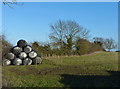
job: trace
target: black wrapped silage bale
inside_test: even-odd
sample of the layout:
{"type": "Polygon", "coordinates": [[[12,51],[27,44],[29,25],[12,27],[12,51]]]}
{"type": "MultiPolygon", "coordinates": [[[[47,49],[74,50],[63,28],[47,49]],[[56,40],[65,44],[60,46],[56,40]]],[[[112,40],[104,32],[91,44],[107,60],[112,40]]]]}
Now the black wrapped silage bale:
{"type": "Polygon", "coordinates": [[[37,52],[33,51],[32,51],[28,54],[29,58],[33,59],[33,58],[37,57],[37,52]]]}
{"type": "Polygon", "coordinates": [[[8,53],[5,55],[7,59],[13,60],[15,57],[15,55],[14,54],[10,52],[11,53],[8,53]]]}
{"type": "Polygon", "coordinates": [[[11,63],[12,62],[8,59],[3,59],[2,61],[2,65],[10,65],[11,63]]]}
{"type": "Polygon", "coordinates": [[[26,53],[30,53],[32,51],[32,47],[29,45],[27,45],[27,46],[23,48],[24,52],[26,53]]]}
{"type": "Polygon", "coordinates": [[[27,56],[28,55],[24,52],[22,52],[18,55],[20,59],[25,59],[27,56]]]}
{"type": "Polygon", "coordinates": [[[17,46],[22,47],[23,47],[27,46],[27,42],[24,40],[20,40],[17,42],[17,46]]]}
{"type": "Polygon", "coordinates": [[[31,65],[32,64],[32,60],[29,58],[25,58],[23,61],[23,65],[31,65]]]}
{"type": "Polygon", "coordinates": [[[35,65],[43,63],[42,62],[42,58],[39,56],[37,56],[37,57],[33,59],[33,64],[35,65]]]}
{"type": "Polygon", "coordinates": [[[17,46],[16,46],[12,48],[11,51],[12,52],[16,55],[17,55],[22,52],[22,48],[17,46]]]}
{"type": "Polygon", "coordinates": [[[22,60],[20,58],[16,58],[13,60],[13,64],[16,65],[21,65],[22,64],[22,60]]]}

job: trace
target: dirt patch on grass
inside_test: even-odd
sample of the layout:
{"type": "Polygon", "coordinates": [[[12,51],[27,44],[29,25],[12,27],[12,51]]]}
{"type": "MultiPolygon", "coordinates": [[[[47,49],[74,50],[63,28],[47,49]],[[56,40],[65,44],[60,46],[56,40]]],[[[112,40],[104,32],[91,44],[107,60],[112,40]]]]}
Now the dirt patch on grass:
{"type": "Polygon", "coordinates": [[[24,75],[22,76],[28,75],[32,75],[30,74],[38,76],[41,75],[55,75],[64,74],[68,74],[83,75],[105,75],[105,72],[101,70],[96,70],[92,71],[88,70],[90,71],[86,71],[86,67],[80,66],[76,66],[72,65],[74,66],[60,66],[53,68],[38,69],[30,66],[27,67],[27,71],[23,71],[20,69],[10,69],[10,71],[17,74],[18,75],[24,75]]]}
{"type": "Polygon", "coordinates": [[[49,74],[53,75],[54,74],[58,74],[71,73],[78,72],[76,70],[80,69],[78,70],[80,71],[81,70],[80,66],[59,66],[59,67],[47,69],[41,70],[37,73],[40,74],[44,74],[45,75],[49,74]]]}
{"type": "Polygon", "coordinates": [[[13,68],[15,69],[9,69],[9,71],[11,71],[13,73],[20,75],[28,75],[30,73],[28,71],[24,71],[17,68],[13,68]]]}
{"type": "Polygon", "coordinates": [[[80,72],[84,70],[80,68],[82,67],[78,66],[59,66],[54,68],[40,69],[39,69],[32,67],[28,66],[30,67],[27,67],[27,71],[23,71],[17,68],[15,69],[16,68],[8,70],[19,75],[23,75],[23,76],[32,74],[37,75],[41,75],[54,74],[58,74],[69,73],[73,73],[77,74],[82,73],[80,72]]]}

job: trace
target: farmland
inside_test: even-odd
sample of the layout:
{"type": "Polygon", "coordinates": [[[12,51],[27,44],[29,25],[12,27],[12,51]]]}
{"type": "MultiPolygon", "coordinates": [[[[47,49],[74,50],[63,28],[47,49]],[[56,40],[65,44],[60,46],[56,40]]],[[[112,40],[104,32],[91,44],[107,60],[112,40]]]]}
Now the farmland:
{"type": "Polygon", "coordinates": [[[52,57],[45,59],[43,59],[43,63],[40,65],[36,65],[22,66],[24,65],[18,66],[3,66],[3,86],[6,87],[119,87],[119,83],[118,74],[119,74],[118,67],[118,53],[116,52],[98,52],[100,53],[95,53],[90,55],[78,56],[60,57],[52,57]]]}

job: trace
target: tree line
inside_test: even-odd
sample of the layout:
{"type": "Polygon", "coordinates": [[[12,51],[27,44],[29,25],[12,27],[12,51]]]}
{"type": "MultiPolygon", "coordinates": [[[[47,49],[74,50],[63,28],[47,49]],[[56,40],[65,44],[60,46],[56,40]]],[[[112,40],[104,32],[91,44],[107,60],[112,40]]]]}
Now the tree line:
{"type": "Polygon", "coordinates": [[[51,31],[50,36],[49,34],[50,42],[50,43],[42,45],[41,43],[37,42],[33,42],[32,45],[34,48],[35,49],[42,55],[47,56],[56,56],[56,55],[58,56],[69,55],[67,56],[72,55],[80,55],[92,53],[98,51],[111,51],[111,49],[115,49],[117,46],[115,42],[112,38],[108,38],[106,39],[99,37],[94,37],[92,42],[89,41],[90,33],[89,35],[90,31],[85,28],[84,28],[81,26],[75,21],[67,20],[69,21],[59,20],[55,22],[56,23],[50,25],[51,31]]]}
{"type": "MultiPolygon", "coordinates": [[[[43,44],[37,41],[31,43],[31,45],[38,53],[44,57],[55,56],[61,56],[68,55],[66,56],[75,55],[82,55],[92,53],[98,51],[111,51],[111,49],[115,49],[117,46],[115,42],[112,38],[108,38],[106,39],[99,37],[95,37],[94,36],[93,41],[89,41],[90,35],[90,31],[85,28],[81,26],[75,21],[67,20],[68,21],[63,20],[59,20],[52,24],[50,25],[51,31],[50,36],[49,34],[50,42],[51,43],[47,43],[43,44]]],[[[7,51],[8,48],[12,46],[9,42],[6,41],[4,35],[3,37],[1,36],[3,40],[2,41],[3,45],[2,46],[3,52],[4,54],[6,50],[7,51]]]]}

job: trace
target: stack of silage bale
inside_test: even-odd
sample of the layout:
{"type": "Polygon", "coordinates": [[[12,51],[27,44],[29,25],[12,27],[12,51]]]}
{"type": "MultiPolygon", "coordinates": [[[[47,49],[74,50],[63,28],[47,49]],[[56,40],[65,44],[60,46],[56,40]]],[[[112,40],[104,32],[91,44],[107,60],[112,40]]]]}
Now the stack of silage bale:
{"type": "Polygon", "coordinates": [[[17,46],[15,46],[12,48],[10,50],[5,56],[5,59],[3,61],[3,65],[31,65],[34,64],[32,65],[41,64],[42,63],[42,59],[40,55],[39,56],[35,50],[33,50],[33,48],[29,45],[28,44],[25,40],[20,40],[17,42],[17,46]]]}

